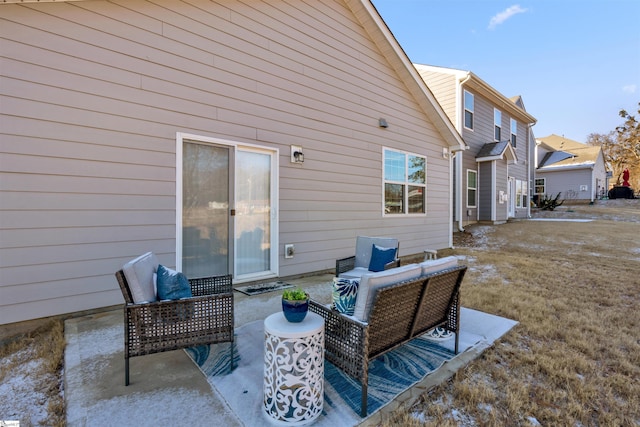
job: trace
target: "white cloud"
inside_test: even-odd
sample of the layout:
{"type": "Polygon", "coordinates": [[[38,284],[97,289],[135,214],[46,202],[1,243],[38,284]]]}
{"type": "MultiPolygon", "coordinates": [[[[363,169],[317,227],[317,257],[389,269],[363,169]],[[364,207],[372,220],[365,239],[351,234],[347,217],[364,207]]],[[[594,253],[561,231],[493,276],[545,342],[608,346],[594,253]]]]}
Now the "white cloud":
{"type": "Polygon", "coordinates": [[[635,93],[637,89],[637,85],[635,84],[629,84],[631,85],[626,85],[622,87],[623,92],[631,94],[635,93]]]}
{"type": "Polygon", "coordinates": [[[492,17],[489,24],[488,29],[491,30],[495,29],[497,26],[503,23],[514,15],[527,12],[529,10],[520,6],[520,5],[516,4],[508,8],[492,17]]]}

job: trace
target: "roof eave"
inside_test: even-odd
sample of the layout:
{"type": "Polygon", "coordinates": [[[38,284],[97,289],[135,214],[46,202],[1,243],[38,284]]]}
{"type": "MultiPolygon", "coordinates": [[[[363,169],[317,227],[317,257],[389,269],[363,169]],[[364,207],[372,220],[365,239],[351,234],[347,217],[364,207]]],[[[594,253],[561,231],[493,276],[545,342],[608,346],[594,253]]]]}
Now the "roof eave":
{"type": "Polygon", "coordinates": [[[371,37],[383,54],[394,68],[427,116],[431,119],[434,125],[452,151],[463,150],[468,147],[445,113],[433,94],[429,89],[384,21],[373,4],[368,0],[345,0],[345,2],[371,37]]]}

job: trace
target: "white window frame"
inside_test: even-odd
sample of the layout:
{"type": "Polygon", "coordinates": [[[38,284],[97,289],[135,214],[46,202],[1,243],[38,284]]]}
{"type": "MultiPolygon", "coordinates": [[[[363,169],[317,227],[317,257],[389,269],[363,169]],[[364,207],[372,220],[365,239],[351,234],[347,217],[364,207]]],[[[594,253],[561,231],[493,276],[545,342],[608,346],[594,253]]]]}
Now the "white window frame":
{"type": "Polygon", "coordinates": [[[501,123],[502,119],[502,114],[501,110],[497,109],[494,108],[494,141],[499,142],[502,137],[502,131],[501,133],[502,127],[501,123]],[[496,133],[499,133],[498,138],[496,138],[496,133]]]}
{"type": "Polygon", "coordinates": [[[463,102],[464,109],[463,116],[463,125],[465,129],[472,130],[474,129],[474,120],[475,98],[473,94],[464,89],[463,102]],[[467,126],[466,119],[467,112],[469,112],[471,119],[471,126],[469,127],[467,126]],[[467,109],[467,95],[471,101],[471,109],[467,109]]]}
{"type": "Polygon", "coordinates": [[[542,195],[546,194],[546,178],[535,178],[534,183],[534,194],[538,195],[542,195]],[[538,187],[542,187],[543,191],[544,192],[538,192],[538,187]],[[542,180],[542,184],[539,184],[538,181],[542,180]]]}
{"type": "Polygon", "coordinates": [[[408,152],[387,147],[382,147],[382,208],[383,216],[391,216],[395,217],[404,216],[426,216],[427,208],[427,157],[416,153],[408,152]],[[387,180],[385,175],[386,157],[387,152],[397,153],[405,156],[404,173],[404,180],[387,180]],[[403,193],[402,212],[394,213],[386,212],[386,184],[396,184],[403,185],[404,189],[403,193]],[[408,175],[409,165],[408,165],[410,156],[424,159],[424,183],[420,183],[410,182],[408,175]],[[409,212],[409,186],[416,187],[422,187],[423,201],[423,212],[409,212]]]}
{"type": "Polygon", "coordinates": [[[510,123],[511,137],[510,139],[512,147],[516,148],[517,144],[517,122],[514,118],[510,118],[510,123]]]}
{"type": "Polygon", "coordinates": [[[477,199],[478,193],[477,189],[478,185],[478,174],[477,170],[469,169],[467,169],[466,178],[467,183],[466,186],[467,189],[466,193],[466,200],[467,208],[477,208],[477,199]],[[470,173],[475,174],[475,187],[471,187],[469,183],[469,175],[470,173]],[[475,195],[474,197],[473,204],[469,204],[469,191],[471,190],[475,191],[475,195]]]}

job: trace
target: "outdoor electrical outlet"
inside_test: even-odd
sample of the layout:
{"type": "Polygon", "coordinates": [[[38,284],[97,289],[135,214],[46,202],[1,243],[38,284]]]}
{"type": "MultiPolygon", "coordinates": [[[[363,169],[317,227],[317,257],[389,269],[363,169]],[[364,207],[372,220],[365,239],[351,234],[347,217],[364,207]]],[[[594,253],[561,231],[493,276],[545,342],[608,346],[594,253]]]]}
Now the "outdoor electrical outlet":
{"type": "Polygon", "coordinates": [[[285,258],[293,258],[295,251],[294,245],[292,244],[285,244],[285,258]]]}

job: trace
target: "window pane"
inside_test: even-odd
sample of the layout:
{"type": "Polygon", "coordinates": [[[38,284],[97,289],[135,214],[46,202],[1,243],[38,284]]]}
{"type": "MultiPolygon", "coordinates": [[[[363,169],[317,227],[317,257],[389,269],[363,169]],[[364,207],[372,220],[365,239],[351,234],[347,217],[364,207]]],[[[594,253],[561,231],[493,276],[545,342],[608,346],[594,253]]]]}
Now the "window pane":
{"type": "Polygon", "coordinates": [[[500,141],[501,137],[501,128],[499,126],[495,126],[495,133],[494,138],[496,141],[500,141]]]}
{"type": "Polygon", "coordinates": [[[473,171],[468,171],[467,174],[467,183],[468,187],[476,188],[476,173],[473,171]]]}
{"type": "Polygon", "coordinates": [[[409,203],[409,213],[425,213],[425,196],[424,192],[425,188],[420,186],[409,186],[408,205],[409,203]]]}
{"type": "Polygon", "coordinates": [[[404,198],[404,185],[400,184],[391,184],[385,183],[385,213],[389,214],[396,213],[404,213],[404,208],[403,204],[404,198]]]}
{"type": "Polygon", "coordinates": [[[473,94],[470,93],[465,91],[464,96],[464,105],[465,109],[470,111],[471,112],[475,111],[474,110],[474,98],[473,94]]]}
{"type": "Polygon", "coordinates": [[[465,123],[464,125],[466,128],[473,129],[473,113],[465,110],[465,123]]]}
{"type": "Polygon", "coordinates": [[[408,165],[409,169],[408,182],[415,183],[424,184],[426,175],[425,170],[425,158],[416,156],[409,156],[409,163],[408,165]]]}
{"type": "Polygon", "coordinates": [[[406,178],[406,173],[405,169],[406,163],[406,158],[405,154],[391,151],[385,149],[385,161],[384,168],[385,180],[390,181],[400,181],[404,182],[406,178]]]}
{"type": "Polygon", "coordinates": [[[476,190],[474,189],[468,189],[467,192],[467,206],[471,207],[475,207],[476,205],[475,198],[476,200],[476,190]]]}

